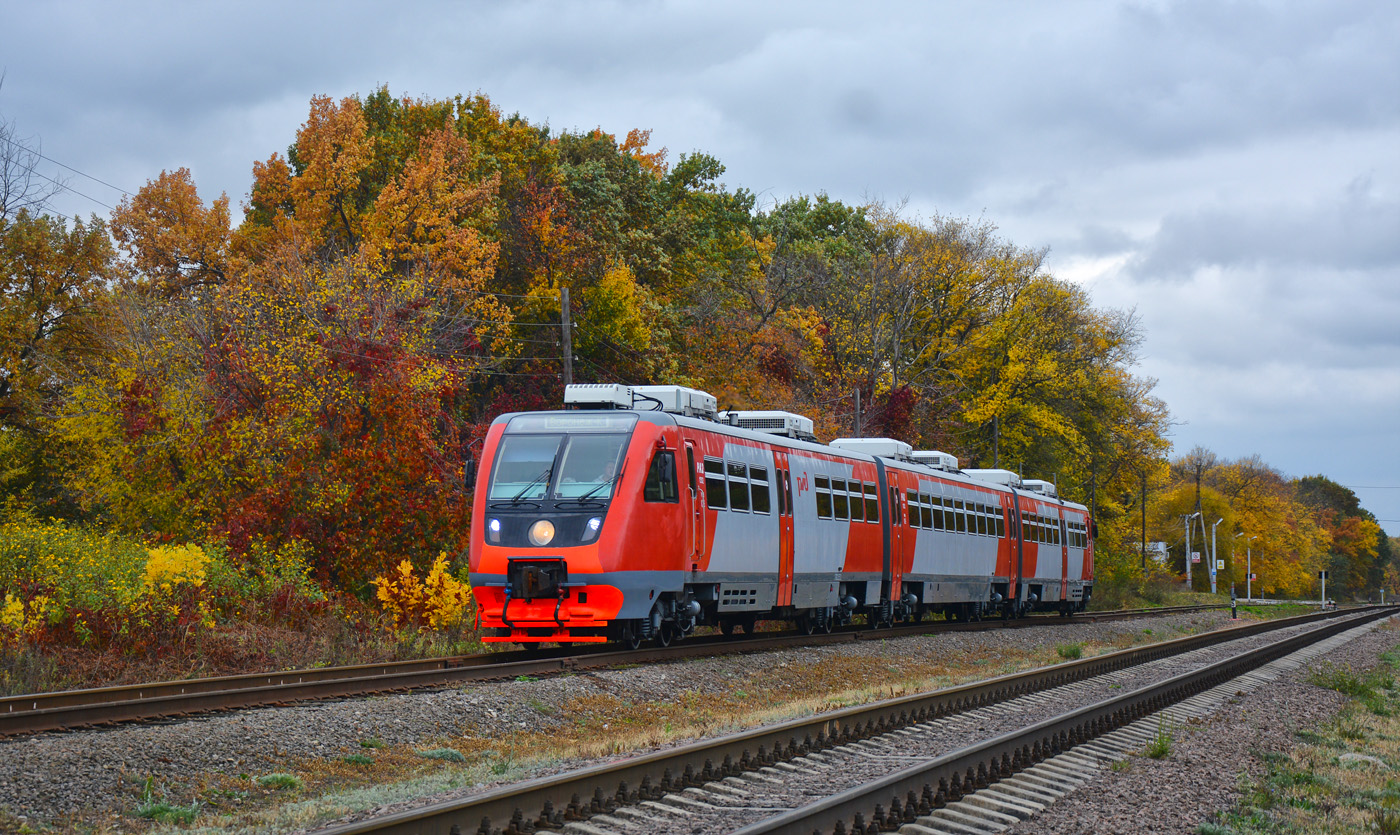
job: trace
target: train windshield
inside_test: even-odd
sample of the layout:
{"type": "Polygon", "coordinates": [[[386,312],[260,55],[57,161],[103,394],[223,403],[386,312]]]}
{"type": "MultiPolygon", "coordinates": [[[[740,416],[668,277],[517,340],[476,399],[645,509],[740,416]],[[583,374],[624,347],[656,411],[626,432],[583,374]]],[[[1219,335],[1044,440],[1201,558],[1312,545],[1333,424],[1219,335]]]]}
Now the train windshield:
{"type": "Polygon", "coordinates": [[[578,501],[606,500],[610,498],[621,466],[627,443],[636,420],[635,416],[541,415],[525,415],[512,419],[502,439],[488,492],[490,501],[537,501],[545,498],[578,501]]]}

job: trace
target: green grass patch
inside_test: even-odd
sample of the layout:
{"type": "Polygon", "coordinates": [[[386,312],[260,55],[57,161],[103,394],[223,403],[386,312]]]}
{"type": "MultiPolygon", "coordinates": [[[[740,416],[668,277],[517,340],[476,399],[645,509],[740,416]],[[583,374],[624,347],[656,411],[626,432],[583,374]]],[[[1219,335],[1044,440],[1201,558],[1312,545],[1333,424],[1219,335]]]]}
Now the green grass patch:
{"type": "Polygon", "coordinates": [[[374,758],[366,754],[360,753],[354,753],[341,758],[344,763],[355,765],[371,765],[375,762],[374,758]]]}
{"type": "Polygon", "coordinates": [[[285,773],[271,773],[256,777],[255,781],[260,787],[276,790],[294,790],[302,788],[302,780],[293,774],[285,773]]]}
{"type": "Polygon", "coordinates": [[[462,763],[466,761],[465,755],[455,749],[447,748],[436,749],[417,751],[418,755],[424,758],[458,763],[462,763]]]}
{"type": "Polygon", "coordinates": [[[1153,738],[1148,742],[1143,752],[1144,756],[1154,759],[1161,759],[1170,755],[1172,750],[1174,741],[1172,732],[1164,718],[1159,722],[1157,731],[1153,738]]]}
{"type": "Polygon", "coordinates": [[[1081,658],[1083,653],[1083,648],[1081,644],[1076,642],[1057,645],[1055,649],[1057,654],[1061,659],[1068,660],[1073,660],[1081,658]]]}

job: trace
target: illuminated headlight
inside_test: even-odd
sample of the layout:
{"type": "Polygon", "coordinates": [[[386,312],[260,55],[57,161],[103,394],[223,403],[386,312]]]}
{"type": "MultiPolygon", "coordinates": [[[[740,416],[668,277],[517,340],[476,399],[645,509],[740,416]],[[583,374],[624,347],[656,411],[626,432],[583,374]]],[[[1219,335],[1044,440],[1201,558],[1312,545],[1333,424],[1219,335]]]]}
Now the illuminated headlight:
{"type": "Polygon", "coordinates": [[[555,527],[552,522],[545,520],[539,520],[529,527],[528,536],[531,543],[537,546],[541,546],[548,545],[553,539],[555,535],[555,527]]]}
{"type": "Polygon", "coordinates": [[[487,522],[488,539],[492,542],[500,542],[501,524],[500,519],[491,518],[487,522]]]}
{"type": "Polygon", "coordinates": [[[588,520],[581,538],[582,542],[589,542],[596,538],[601,527],[602,521],[602,517],[593,517],[588,520]]]}

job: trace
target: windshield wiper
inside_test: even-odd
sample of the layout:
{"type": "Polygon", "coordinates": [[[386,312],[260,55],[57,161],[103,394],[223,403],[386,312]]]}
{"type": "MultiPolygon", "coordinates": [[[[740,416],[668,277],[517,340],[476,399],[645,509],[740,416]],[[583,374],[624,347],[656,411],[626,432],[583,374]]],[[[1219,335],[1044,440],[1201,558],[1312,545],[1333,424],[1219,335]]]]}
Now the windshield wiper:
{"type": "Polygon", "coordinates": [[[574,501],[582,503],[588,500],[604,488],[616,483],[621,473],[620,472],[607,481],[600,483],[590,490],[580,496],[562,500],[574,501]]]}
{"type": "Polygon", "coordinates": [[[539,475],[527,484],[510,500],[510,504],[514,505],[520,502],[527,492],[542,482],[547,482],[552,474],[552,464],[539,475]]]}

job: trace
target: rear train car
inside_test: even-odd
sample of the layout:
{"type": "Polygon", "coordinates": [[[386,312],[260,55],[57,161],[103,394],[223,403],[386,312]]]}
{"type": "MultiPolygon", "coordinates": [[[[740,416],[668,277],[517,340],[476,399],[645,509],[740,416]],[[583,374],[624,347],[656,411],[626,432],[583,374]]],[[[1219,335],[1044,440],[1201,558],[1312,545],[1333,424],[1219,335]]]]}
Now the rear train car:
{"type": "Polygon", "coordinates": [[[507,414],[494,421],[483,446],[470,551],[470,577],[487,641],[670,643],[703,624],[751,631],[758,619],[787,618],[806,631],[826,630],[860,616],[874,627],[938,612],[957,618],[1022,615],[1034,608],[1082,609],[1092,590],[1092,545],[1087,510],[1041,491],[1027,490],[1006,471],[958,471],[950,455],[918,452],[889,439],[849,439],[818,445],[805,418],[780,412],[717,413],[713,397],[680,386],[569,386],[565,411],[507,414]]]}

